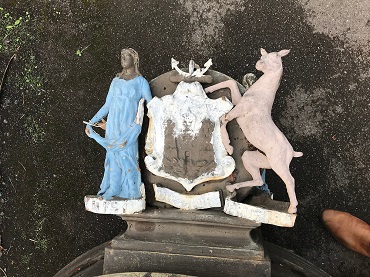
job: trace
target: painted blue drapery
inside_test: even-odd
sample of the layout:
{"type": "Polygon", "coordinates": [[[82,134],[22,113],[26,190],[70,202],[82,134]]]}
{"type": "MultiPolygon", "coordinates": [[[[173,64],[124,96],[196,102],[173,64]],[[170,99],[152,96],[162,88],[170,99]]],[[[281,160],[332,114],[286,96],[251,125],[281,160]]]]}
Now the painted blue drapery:
{"type": "Polygon", "coordinates": [[[111,83],[105,104],[102,107],[90,121],[91,124],[97,123],[103,118],[108,115],[106,123],[106,129],[105,138],[95,133],[89,125],[90,137],[94,139],[106,149],[105,169],[103,178],[98,195],[108,200],[115,196],[127,199],[137,199],[141,197],[140,191],[141,177],[138,162],[138,145],[137,138],[141,131],[141,125],[134,123],[140,99],[143,98],[148,102],[152,99],[148,82],[142,76],[138,76],[130,80],[127,80],[115,77],[111,83]]]}

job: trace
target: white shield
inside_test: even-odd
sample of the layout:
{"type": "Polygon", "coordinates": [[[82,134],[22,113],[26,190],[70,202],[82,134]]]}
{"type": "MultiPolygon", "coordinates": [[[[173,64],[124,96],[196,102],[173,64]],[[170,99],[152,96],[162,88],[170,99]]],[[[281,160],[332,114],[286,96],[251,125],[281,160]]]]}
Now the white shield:
{"type": "Polygon", "coordinates": [[[148,105],[148,115],[150,119],[148,133],[145,148],[147,155],[145,162],[147,169],[155,175],[174,180],[182,184],[187,191],[191,191],[194,186],[207,181],[227,178],[235,168],[235,162],[232,157],[228,156],[221,139],[220,126],[220,117],[230,111],[233,106],[227,98],[221,98],[214,100],[208,98],[199,82],[186,83],[181,81],[172,95],[167,95],[160,98],[154,97],[148,105]]]}

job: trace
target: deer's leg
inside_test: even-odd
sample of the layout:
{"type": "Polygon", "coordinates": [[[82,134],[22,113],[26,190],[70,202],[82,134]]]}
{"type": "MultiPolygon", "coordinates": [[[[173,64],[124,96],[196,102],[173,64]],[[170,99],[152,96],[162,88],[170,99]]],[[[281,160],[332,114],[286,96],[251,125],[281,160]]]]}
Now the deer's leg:
{"type": "Polygon", "coordinates": [[[242,96],[239,89],[237,84],[236,81],[232,80],[229,80],[230,82],[229,88],[231,92],[232,103],[233,105],[237,105],[241,99],[242,97],[242,96]]]}
{"type": "Polygon", "coordinates": [[[249,181],[241,182],[231,185],[226,186],[227,190],[231,192],[242,187],[246,187],[259,186],[263,185],[263,181],[260,172],[260,168],[264,168],[268,169],[271,168],[268,160],[266,156],[258,151],[245,151],[242,157],[243,164],[246,170],[251,174],[252,178],[253,179],[249,181]]]}
{"type": "Polygon", "coordinates": [[[231,100],[233,104],[234,105],[235,105],[239,102],[242,97],[242,96],[237,85],[236,81],[232,80],[226,80],[228,81],[221,82],[212,86],[206,88],[205,91],[207,93],[211,93],[217,90],[225,88],[229,88],[231,92],[231,100]]]}
{"type": "Polygon", "coordinates": [[[290,205],[288,211],[290,213],[295,213],[297,212],[297,208],[298,202],[296,198],[295,189],[295,181],[290,172],[289,167],[290,162],[292,158],[289,154],[288,157],[284,156],[280,157],[278,156],[272,157],[274,158],[269,158],[269,160],[271,167],[279,176],[282,179],[286,186],[287,191],[290,201],[290,205]]]}
{"type": "Polygon", "coordinates": [[[227,131],[226,126],[228,122],[225,120],[225,116],[222,116],[221,119],[221,124],[220,129],[222,142],[227,152],[227,153],[231,155],[233,152],[233,148],[230,144],[230,139],[227,131]]]}

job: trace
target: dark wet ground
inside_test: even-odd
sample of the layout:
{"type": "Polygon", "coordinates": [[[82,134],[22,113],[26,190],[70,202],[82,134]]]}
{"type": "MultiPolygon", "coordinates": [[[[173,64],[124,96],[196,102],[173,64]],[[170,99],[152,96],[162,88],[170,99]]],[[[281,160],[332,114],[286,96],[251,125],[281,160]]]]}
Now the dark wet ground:
{"type": "MultiPolygon", "coordinates": [[[[4,72],[8,61],[16,51],[17,57],[11,63],[1,93],[1,156],[0,210],[2,246],[8,249],[2,254],[0,267],[9,276],[51,276],[70,261],[91,248],[112,238],[124,228],[124,223],[114,216],[96,215],[84,211],[83,196],[96,192],[102,178],[104,150],[85,136],[82,121],[91,118],[104,101],[110,81],[120,69],[119,58],[120,49],[129,46],[135,48],[140,54],[142,74],[149,80],[169,70],[171,56],[185,64],[191,57],[201,64],[213,57],[213,69],[224,73],[239,81],[246,72],[256,73],[253,65],[259,57],[259,48],[263,47],[269,51],[291,48],[291,53],[284,60],[285,71],[273,110],[273,117],[297,151],[305,152],[303,157],[292,162],[291,168],[296,180],[296,189],[299,206],[297,222],[294,228],[289,229],[264,225],[262,230],[266,240],[290,249],[334,276],[369,276],[370,260],[339,245],[320,224],[320,213],[325,207],[349,212],[369,222],[369,106],[370,74],[369,68],[370,4],[365,0],[355,2],[330,0],[326,5],[316,0],[298,1],[255,1],[225,0],[212,2],[204,1],[96,1],[92,0],[64,1],[59,0],[11,1],[0,0],[1,47],[0,52],[0,72],[4,72]],[[22,16],[20,23],[14,23],[22,16]],[[30,15],[28,22],[26,12],[30,15]]],[[[268,172],[267,181],[277,200],[288,200],[283,184],[273,173],[268,172]]]]}

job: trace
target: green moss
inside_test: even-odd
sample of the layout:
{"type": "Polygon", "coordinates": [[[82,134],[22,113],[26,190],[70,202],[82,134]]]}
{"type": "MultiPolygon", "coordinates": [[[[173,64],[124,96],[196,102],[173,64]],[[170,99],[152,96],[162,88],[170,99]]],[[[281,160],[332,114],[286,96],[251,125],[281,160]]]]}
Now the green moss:
{"type": "Polygon", "coordinates": [[[46,133],[40,124],[40,123],[35,120],[32,116],[28,116],[25,121],[25,122],[24,126],[27,134],[32,140],[32,141],[36,143],[40,143],[44,141],[46,133]]]}
{"type": "Polygon", "coordinates": [[[41,95],[42,93],[43,80],[41,76],[40,77],[37,71],[38,71],[38,67],[35,56],[31,54],[25,65],[24,69],[22,73],[22,77],[23,77],[18,84],[18,86],[20,85],[26,88],[29,88],[35,91],[36,95],[41,95]]]}
{"type": "Polygon", "coordinates": [[[23,55],[21,50],[29,45],[29,44],[33,38],[31,30],[31,16],[29,12],[27,12],[22,16],[16,18],[0,6],[0,54],[4,54],[9,57],[15,53],[17,53],[18,59],[22,67],[21,73],[17,75],[15,85],[20,89],[31,89],[38,95],[42,95],[43,78],[39,75],[38,64],[35,56],[32,52],[28,55],[23,55]]]}
{"type": "Polygon", "coordinates": [[[33,39],[32,32],[32,28],[36,23],[35,19],[31,17],[30,13],[26,12],[20,16],[15,16],[6,11],[4,8],[0,7],[0,53],[10,58],[15,52],[18,58],[13,60],[13,63],[17,63],[17,67],[15,67],[15,72],[9,72],[5,82],[9,82],[20,92],[22,103],[32,102],[38,108],[33,110],[31,115],[25,117],[23,126],[28,137],[35,143],[40,143],[44,141],[46,135],[41,118],[44,116],[44,102],[47,94],[43,88],[44,84],[43,78],[38,67],[38,63],[35,53],[22,51],[30,46],[33,39]]]}
{"type": "Polygon", "coordinates": [[[38,203],[35,203],[34,205],[33,212],[32,212],[34,216],[38,216],[41,212],[43,208],[42,204],[38,203]]]}
{"type": "Polygon", "coordinates": [[[44,191],[49,191],[52,187],[53,186],[52,183],[45,179],[40,181],[39,181],[36,186],[37,193],[46,192],[44,191]]]}
{"type": "Polygon", "coordinates": [[[42,252],[46,253],[46,252],[48,248],[48,240],[44,238],[37,240],[36,245],[36,247],[35,245],[36,249],[40,249],[42,252]]]}
{"type": "Polygon", "coordinates": [[[28,29],[29,29],[28,23],[31,18],[30,12],[26,12],[23,16],[15,17],[4,9],[5,8],[0,7],[0,53],[7,54],[11,54],[15,52],[29,40],[31,36],[28,29]]]}
{"type": "Polygon", "coordinates": [[[46,239],[44,235],[43,236],[44,230],[45,218],[40,219],[36,220],[35,225],[35,248],[40,250],[44,252],[44,253],[47,251],[48,247],[48,239],[46,239]]]}
{"type": "Polygon", "coordinates": [[[22,255],[20,259],[20,265],[22,265],[24,267],[28,267],[28,266],[30,263],[31,258],[30,255],[22,255]]]}
{"type": "Polygon", "coordinates": [[[36,221],[35,228],[36,235],[40,234],[42,232],[45,220],[45,218],[41,219],[40,219],[36,221]]]}

